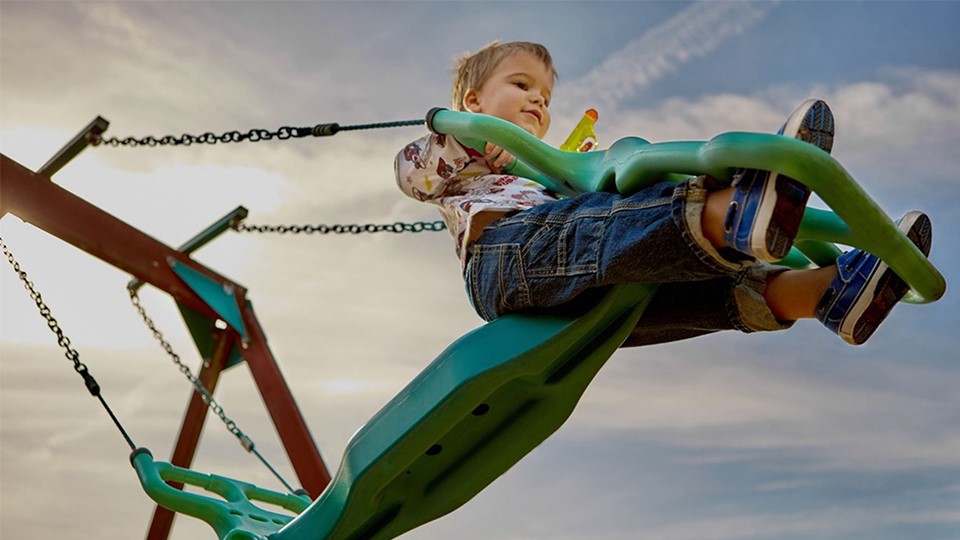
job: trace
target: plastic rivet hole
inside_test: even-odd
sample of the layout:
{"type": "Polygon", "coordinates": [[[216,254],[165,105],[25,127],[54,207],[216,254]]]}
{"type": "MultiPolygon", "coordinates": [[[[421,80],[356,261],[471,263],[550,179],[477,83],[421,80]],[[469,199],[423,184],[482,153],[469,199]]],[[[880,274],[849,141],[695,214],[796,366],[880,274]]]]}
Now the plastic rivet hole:
{"type": "Polygon", "coordinates": [[[471,413],[475,416],[481,416],[487,413],[491,407],[484,403],[477,406],[471,413]]]}
{"type": "Polygon", "coordinates": [[[435,444],[430,448],[426,451],[426,455],[430,456],[434,456],[437,455],[442,452],[443,448],[440,444],[435,444]]]}

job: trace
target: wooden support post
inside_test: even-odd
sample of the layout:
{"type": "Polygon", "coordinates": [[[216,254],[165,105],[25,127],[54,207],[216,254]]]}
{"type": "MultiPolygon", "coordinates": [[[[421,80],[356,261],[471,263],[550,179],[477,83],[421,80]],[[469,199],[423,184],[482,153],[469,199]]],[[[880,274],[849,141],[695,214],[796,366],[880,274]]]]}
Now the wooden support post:
{"type": "MultiPolygon", "coordinates": [[[[170,462],[177,467],[190,468],[198,445],[205,421],[208,408],[198,391],[192,389],[190,399],[170,462]]],[[[216,344],[212,357],[206,360],[198,376],[199,381],[210,394],[214,393],[222,370],[227,364],[238,336],[234,331],[224,330],[216,338],[216,344]]],[[[175,513],[158,505],[155,509],[146,540],[165,540],[169,535],[175,517],[175,513]]],[[[168,483],[174,488],[183,489],[183,483],[168,483]]]]}
{"type": "Polygon", "coordinates": [[[243,350],[243,354],[260,392],[266,407],[272,418],[278,434],[304,489],[314,499],[325,489],[331,478],[306,424],[269,349],[265,335],[253,311],[252,305],[246,300],[245,291],[240,291],[237,297],[248,334],[249,340],[243,350]]]}

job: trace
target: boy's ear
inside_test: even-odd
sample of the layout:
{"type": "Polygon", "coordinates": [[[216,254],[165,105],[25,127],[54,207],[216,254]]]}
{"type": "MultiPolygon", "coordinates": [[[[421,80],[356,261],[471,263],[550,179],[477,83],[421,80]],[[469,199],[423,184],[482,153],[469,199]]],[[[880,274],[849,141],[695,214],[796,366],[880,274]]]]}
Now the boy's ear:
{"type": "Polygon", "coordinates": [[[474,89],[468,89],[464,95],[462,103],[463,108],[471,112],[476,113],[480,112],[481,106],[480,108],[479,93],[474,89]]]}

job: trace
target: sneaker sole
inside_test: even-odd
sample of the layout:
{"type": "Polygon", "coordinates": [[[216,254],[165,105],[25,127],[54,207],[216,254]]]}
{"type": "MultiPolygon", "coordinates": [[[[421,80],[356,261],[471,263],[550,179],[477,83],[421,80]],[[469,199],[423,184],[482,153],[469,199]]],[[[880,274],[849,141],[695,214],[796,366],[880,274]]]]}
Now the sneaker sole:
{"type": "MultiPolygon", "coordinates": [[[[841,338],[854,345],[860,345],[867,341],[893,308],[908,292],[909,286],[879,258],[865,286],[839,328],[838,332],[841,338]]],[[[898,227],[920,250],[924,255],[928,257],[932,242],[932,229],[929,217],[920,212],[912,211],[905,215],[898,227]]]]}
{"type": "Polygon", "coordinates": [[[797,111],[807,108],[807,112],[802,116],[792,114],[788,121],[778,133],[781,135],[789,133],[795,133],[793,137],[813,145],[829,153],[831,152],[834,140],[835,124],[832,112],[824,101],[811,99],[798,106],[797,111]]]}
{"type": "MultiPolygon", "coordinates": [[[[750,248],[755,257],[766,262],[774,262],[782,259],[789,253],[798,230],[806,203],[810,195],[810,189],[802,183],[772,171],[766,185],[757,214],[758,223],[772,223],[767,229],[751,235],[750,248]],[[775,186],[776,194],[767,194],[771,186],[775,186]],[[775,214],[779,219],[775,224],[771,219],[775,214]]],[[[801,104],[791,115],[778,134],[789,136],[816,146],[829,154],[832,150],[835,128],[833,115],[827,104],[823,100],[811,99],[801,104]],[[802,115],[796,113],[805,109],[807,111],[802,115]]]]}

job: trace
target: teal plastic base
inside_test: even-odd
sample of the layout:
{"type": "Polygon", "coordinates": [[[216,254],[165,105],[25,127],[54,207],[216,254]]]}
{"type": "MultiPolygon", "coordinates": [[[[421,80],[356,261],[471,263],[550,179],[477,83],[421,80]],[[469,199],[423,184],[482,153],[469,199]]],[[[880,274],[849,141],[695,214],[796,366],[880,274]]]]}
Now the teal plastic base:
{"type": "Polygon", "coordinates": [[[635,327],[657,286],[633,284],[603,289],[562,311],[508,315],[481,327],[458,339],[365,425],[350,441],[337,474],[322,495],[295,519],[254,506],[249,500],[265,501],[299,512],[307,505],[302,498],[267,491],[237,480],[194,472],[153,460],[148,452],[135,453],[132,460],[145,491],[161,506],[207,521],[222,540],[389,539],[450,512],[467,502],[552,434],[568,419],[589,383],[635,327]],[[164,480],[184,482],[217,493],[221,498],[177,490],[167,485],[164,480]]]}
{"type": "Polygon", "coordinates": [[[328,488],[309,509],[270,539],[388,539],[450,512],[468,501],[553,433],[566,421],[594,376],[635,327],[657,287],[635,284],[610,288],[600,300],[584,298],[590,309],[571,306],[568,313],[509,315],[478,328],[450,345],[439,357],[365,425],[349,443],[340,468],[328,488]]]}

